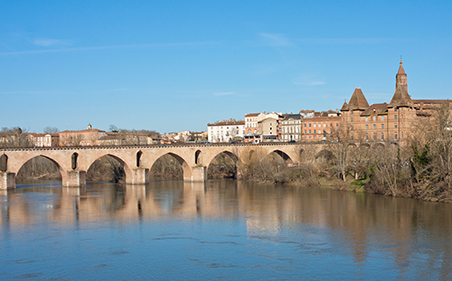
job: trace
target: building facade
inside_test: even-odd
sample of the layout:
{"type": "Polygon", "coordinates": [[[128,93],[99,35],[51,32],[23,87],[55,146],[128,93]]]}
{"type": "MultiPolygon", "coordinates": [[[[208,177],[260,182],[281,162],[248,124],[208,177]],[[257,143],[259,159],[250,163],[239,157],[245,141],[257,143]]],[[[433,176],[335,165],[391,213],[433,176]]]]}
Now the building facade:
{"type": "Polygon", "coordinates": [[[228,120],[223,120],[220,122],[216,122],[211,124],[207,124],[208,130],[208,141],[214,143],[220,142],[243,141],[245,134],[245,120],[237,120],[230,119],[228,120]]]}
{"type": "Polygon", "coordinates": [[[281,140],[284,141],[288,142],[290,141],[294,141],[298,142],[302,140],[302,120],[303,120],[300,114],[290,114],[285,117],[281,122],[281,140]]]}
{"type": "Polygon", "coordinates": [[[342,122],[349,130],[350,134],[349,138],[354,141],[404,141],[412,136],[414,124],[420,118],[431,115],[431,110],[445,103],[451,105],[452,101],[446,100],[420,100],[412,99],[408,93],[407,76],[404,70],[402,60],[400,60],[400,64],[396,77],[395,91],[390,103],[381,103],[369,105],[361,89],[356,87],[348,103],[345,101],[341,109],[342,115],[342,122]]]}
{"type": "Polygon", "coordinates": [[[66,130],[59,133],[59,146],[93,146],[98,145],[98,140],[103,137],[107,137],[107,133],[105,131],[97,129],[93,129],[90,124],[86,130],[66,130]]]}

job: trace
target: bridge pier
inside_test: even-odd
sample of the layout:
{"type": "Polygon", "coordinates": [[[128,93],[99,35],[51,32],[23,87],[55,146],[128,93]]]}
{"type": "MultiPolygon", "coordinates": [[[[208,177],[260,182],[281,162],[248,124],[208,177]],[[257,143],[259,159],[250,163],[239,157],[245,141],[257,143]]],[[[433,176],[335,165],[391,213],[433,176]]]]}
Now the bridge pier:
{"type": "Polygon", "coordinates": [[[192,174],[191,181],[194,182],[203,182],[207,180],[207,168],[203,166],[194,166],[196,167],[192,167],[192,174]]]}
{"type": "Polygon", "coordinates": [[[150,170],[146,168],[137,168],[132,170],[132,178],[130,179],[126,179],[127,183],[130,184],[144,184],[149,183],[150,179],[150,170]]]}
{"type": "Polygon", "coordinates": [[[15,181],[15,173],[7,172],[0,172],[0,190],[13,189],[15,189],[16,186],[15,181]]]}
{"type": "Polygon", "coordinates": [[[66,187],[82,187],[86,186],[86,171],[67,171],[66,176],[62,178],[62,185],[66,187]]]}

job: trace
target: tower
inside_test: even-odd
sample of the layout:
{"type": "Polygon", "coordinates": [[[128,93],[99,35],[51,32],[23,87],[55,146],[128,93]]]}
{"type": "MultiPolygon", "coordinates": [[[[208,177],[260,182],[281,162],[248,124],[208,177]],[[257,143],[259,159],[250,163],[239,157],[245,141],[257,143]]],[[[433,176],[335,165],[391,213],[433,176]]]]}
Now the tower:
{"type": "Polygon", "coordinates": [[[403,87],[408,93],[407,86],[407,76],[404,70],[403,65],[402,59],[400,59],[400,65],[398,71],[398,72],[396,75],[396,91],[398,87],[403,87]]]}

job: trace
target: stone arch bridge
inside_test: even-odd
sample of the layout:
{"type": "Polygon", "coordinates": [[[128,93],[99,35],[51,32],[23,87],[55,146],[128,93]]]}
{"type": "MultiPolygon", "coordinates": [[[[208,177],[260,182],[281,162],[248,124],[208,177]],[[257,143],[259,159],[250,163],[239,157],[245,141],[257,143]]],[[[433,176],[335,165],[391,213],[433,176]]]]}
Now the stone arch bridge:
{"type": "Polygon", "coordinates": [[[254,152],[258,151],[264,154],[277,153],[288,163],[296,165],[303,161],[303,152],[308,149],[317,153],[328,147],[324,143],[267,143],[255,145],[239,144],[201,144],[134,146],[113,146],[104,147],[100,146],[78,147],[30,148],[0,148],[0,189],[15,188],[15,177],[23,165],[28,161],[39,156],[48,158],[58,166],[62,179],[62,186],[86,186],[86,174],[91,165],[102,156],[111,156],[123,163],[127,184],[144,184],[149,182],[149,173],[154,163],[161,157],[168,154],[172,156],[182,165],[184,181],[203,181],[207,179],[207,169],[214,158],[221,153],[227,154],[237,163],[244,160],[254,152]]]}

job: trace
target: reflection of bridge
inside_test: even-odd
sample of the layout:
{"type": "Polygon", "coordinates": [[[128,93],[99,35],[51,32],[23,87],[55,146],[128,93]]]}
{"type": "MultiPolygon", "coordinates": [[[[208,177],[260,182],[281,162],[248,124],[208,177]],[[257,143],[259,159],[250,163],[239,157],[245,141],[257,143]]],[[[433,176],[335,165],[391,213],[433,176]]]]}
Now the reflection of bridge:
{"type": "Polygon", "coordinates": [[[126,183],[133,184],[144,184],[149,182],[149,172],[155,162],[161,157],[168,154],[174,157],[182,165],[184,181],[206,181],[208,166],[217,155],[224,153],[228,155],[237,163],[250,155],[254,152],[259,151],[264,154],[276,153],[289,163],[296,164],[301,161],[301,154],[307,145],[318,151],[324,145],[319,143],[305,144],[270,143],[255,145],[231,145],[227,144],[201,145],[137,146],[99,147],[72,147],[50,148],[8,148],[0,149],[0,189],[15,188],[15,176],[26,162],[38,156],[46,157],[54,162],[58,167],[61,174],[63,186],[84,186],[86,182],[86,174],[91,165],[98,159],[106,155],[111,156],[118,160],[123,164],[126,177],[126,183]]]}

